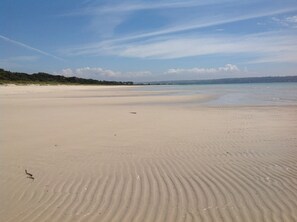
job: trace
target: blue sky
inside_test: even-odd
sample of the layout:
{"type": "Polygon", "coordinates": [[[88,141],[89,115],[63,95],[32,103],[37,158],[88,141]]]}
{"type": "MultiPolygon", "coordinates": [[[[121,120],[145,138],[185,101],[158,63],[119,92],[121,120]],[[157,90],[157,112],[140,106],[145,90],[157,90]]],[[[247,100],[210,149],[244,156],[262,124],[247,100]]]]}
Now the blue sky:
{"type": "Polygon", "coordinates": [[[141,0],[41,0],[0,0],[0,67],[5,69],[32,73],[41,71],[69,76],[111,80],[128,80],[139,81],[189,79],[203,79],[250,76],[285,75],[297,75],[297,0],[173,0],[169,1],[141,0]]]}

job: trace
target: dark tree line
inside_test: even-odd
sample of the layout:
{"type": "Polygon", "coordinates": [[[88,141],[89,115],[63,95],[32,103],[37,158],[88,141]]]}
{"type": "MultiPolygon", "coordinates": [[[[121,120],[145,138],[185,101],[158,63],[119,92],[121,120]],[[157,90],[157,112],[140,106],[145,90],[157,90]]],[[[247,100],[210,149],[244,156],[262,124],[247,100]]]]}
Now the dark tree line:
{"type": "Polygon", "coordinates": [[[59,75],[53,75],[46,73],[41,72],[32,74],[23,73],[6,71],[7,70],[1,69],[0,70],[0,83],[3,84],[7,83],[26,84],[73,84],[94,85],[133,85],[133,82],[108,81],[102,80],[87,79],[75,77],[67,77],[59,75]]]}

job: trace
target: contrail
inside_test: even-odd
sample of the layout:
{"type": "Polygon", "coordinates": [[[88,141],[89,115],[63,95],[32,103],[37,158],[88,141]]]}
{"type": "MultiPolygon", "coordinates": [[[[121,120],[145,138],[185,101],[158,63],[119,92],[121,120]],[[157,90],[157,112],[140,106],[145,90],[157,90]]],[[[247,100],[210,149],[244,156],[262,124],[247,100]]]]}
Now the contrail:
{"type": "Polygon", "coordinates": [[[65,61],[64,59],[51,54],[46,52],[30,46],[20,42],[13,40],[2,35],[0,35],[0,39],[2,39],[13,44],[23,47],[28,49],[39,53],[43,55],[48,56],[61,61],[65,61]]]}

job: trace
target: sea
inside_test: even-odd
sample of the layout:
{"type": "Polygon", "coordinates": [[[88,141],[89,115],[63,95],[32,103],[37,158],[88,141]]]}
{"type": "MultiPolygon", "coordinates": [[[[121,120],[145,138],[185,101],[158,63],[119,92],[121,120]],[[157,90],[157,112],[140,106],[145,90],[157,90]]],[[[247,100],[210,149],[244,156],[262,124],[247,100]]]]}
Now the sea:
{"type": "Polygon", "coordinates": [[[138,90],[143,91],[147,91],[174,96],[179,95],[196,95],[201,94],[208,95],[212,95],[212,99],[203,102],[199,101],[201,103],[210,106],[231,105],[229,106],[256,105],[267,106],[274,105],[276,106],[297,105],[297,82],[289,83],[255,83],[233,84],[228,84],[186,85],[150,85],[143,87],[139,87],[138,90]]]}

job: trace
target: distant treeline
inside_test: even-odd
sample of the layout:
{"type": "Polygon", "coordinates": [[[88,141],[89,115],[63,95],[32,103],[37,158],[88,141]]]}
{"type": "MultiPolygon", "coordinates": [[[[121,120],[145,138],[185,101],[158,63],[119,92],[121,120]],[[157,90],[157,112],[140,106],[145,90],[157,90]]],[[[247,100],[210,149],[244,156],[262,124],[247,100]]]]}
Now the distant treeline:
{"type": "Polygon", "coordinates": [[[277,77],[256,77],[236,78],[215,79],[207,80],[184,80],[166,81],[152,82],[144,83],[142,84],[149,85],[176,85],[205,84],[231,84],[252,83],[266,83],[287,82],[297,82],[297,76],[279,76],[277,77]]]}
{"type": "Polygon", "coordinates": [[[32,74],[13,72],[7,71],[3,69],[0,69],[0,84],[6,84],[10,83],[15,84],[75,84],[82,85],[80,84],[87,85],[133,85],[133,82],[129,82],[107,81],[101,81],[92,79],[88,79],[73,77],[67,77],[59,75],[52,75],[47,73],[43,73],[41,72],[32,74]]]}

